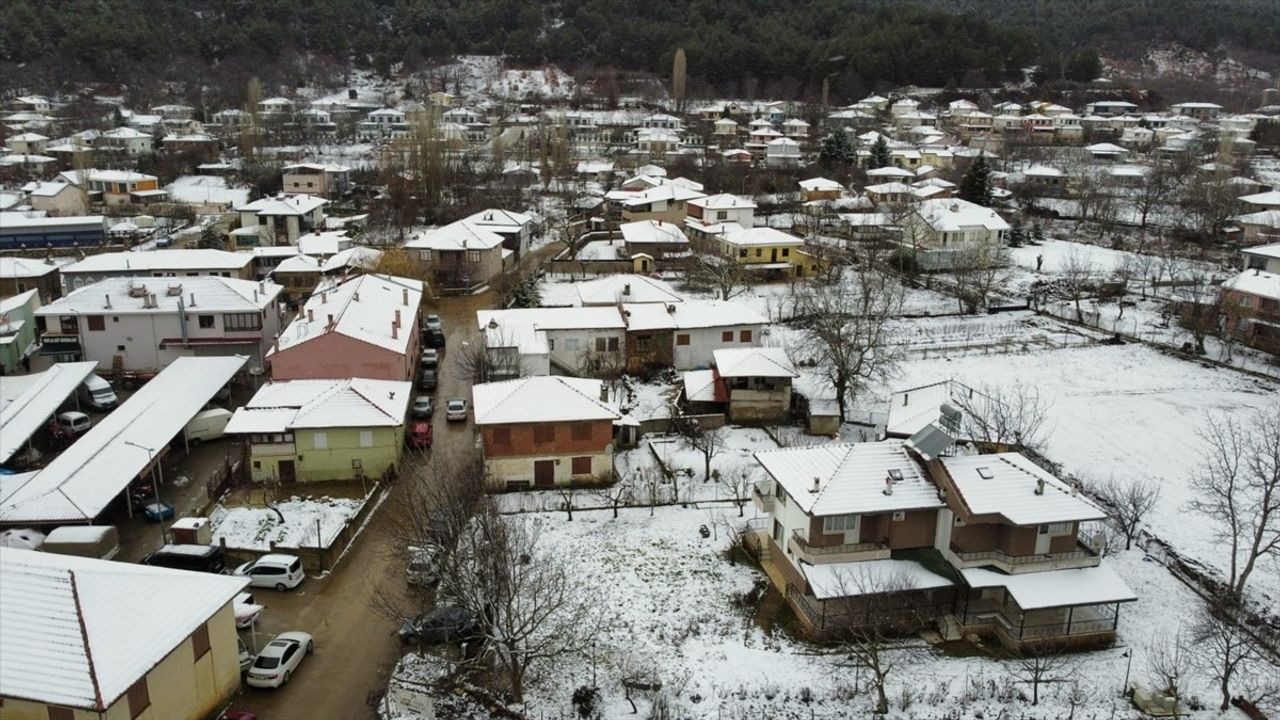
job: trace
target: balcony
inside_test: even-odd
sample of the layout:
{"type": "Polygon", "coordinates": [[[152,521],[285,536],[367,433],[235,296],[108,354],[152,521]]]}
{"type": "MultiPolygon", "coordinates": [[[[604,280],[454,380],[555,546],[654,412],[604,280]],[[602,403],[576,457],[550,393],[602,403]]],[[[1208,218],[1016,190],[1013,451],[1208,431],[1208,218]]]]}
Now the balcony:
{"type": "Polygon", "coordinates": [[[758,510],[763,513],[771,513],[773,510],[775,498],[772,492],[772,483],[765,481],[756,482],[752,487],[752,497],[753,503],[758,510]]]}
{"type": "Polygon", "coordinates": [[[993,550],[977,552],[960,552],[951,547],[944,551],[945,556],[958,569],[993,567],[1010,574],[1051,570],[1093,567],[1100,563],[1100,559],[1096,551],[1088,545],[1083,537],[1077,536],[1075,549],[1065,552],[1025,555],[1012,555],[1000,550],[993,550]]]}
{"type": "Polygon", "coordinates": [[[869,560],[886,559],[890,557],[890,550],[886,544],[877,542],[865,543],[850,543],[835,545],[812,545],[801,531],[796,530],[788,540],[788,551],[809,563],[821,564],[869,560]]]}

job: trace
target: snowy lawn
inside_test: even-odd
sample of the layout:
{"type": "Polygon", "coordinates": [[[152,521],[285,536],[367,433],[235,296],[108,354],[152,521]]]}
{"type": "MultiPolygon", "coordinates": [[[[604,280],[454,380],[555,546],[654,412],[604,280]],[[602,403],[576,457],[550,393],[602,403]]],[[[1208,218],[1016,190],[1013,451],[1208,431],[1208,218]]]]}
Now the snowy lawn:
{"type": "MultiPolygon", "coordinates": [[[[1163,495],[1150,520],[1151,530],[1183,552],[1216,568],[1225,568],[1227,558],[1212,537],[1212,529],[1204,519],[1186,514],[1185,505],[1190,497],[1188,482],[1195,469],[1204,445],[1196,434],[1208,412],[1243,417],[1250,411],[1280,402],[1278,386],[1229,370],[1217,369],[1167,356],[1140,344],[1120,346],[1090,346],[1012,355],[969,355],[908,361],[902,365],[899,378],[859,404],[872,409],[883,409],[891,388],[909,388],[952,377],[972,386],[995,386],[1017,381],[1036,388],[1050,407],[1047,455],[1069,473],[1091,482],[1111,477],[1148,476],[1160,480],[1163,495]]],[[[1253,591],[1280,598],[1280,569],[1273,565],[1255,573],[1253,591]]]]}
{"type": "Polygon", "coordinates": [[[317,543],[317,520],[323,541],[322,546],[327,547],[346,523],[358,512],[365,500],[340,498],[294,498],[275,504],[286,521],[282,524],[275,512],[269,508],[217,506],[211,515],[213,542],[217,545],[224,537],[229,548],[269,550],[271,541],[282,547],[315,547],[317,543]]]}

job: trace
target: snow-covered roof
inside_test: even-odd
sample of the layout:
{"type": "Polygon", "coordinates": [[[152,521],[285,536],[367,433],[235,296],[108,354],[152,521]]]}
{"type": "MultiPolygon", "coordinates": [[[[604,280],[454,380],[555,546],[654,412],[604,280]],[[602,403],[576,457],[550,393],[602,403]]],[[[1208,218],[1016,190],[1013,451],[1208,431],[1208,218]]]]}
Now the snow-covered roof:
{"type": "Polygon", "coordinates": [[[478,227],[487,228],[497,228],[509,232],[518,230],[534,221],[531,215],[508,210],[491,208],[475,213],[463,220],[478,227]]]}
{"type": "Polygon", "coordinates": [[[765,325],[769,320],[749,306],[739,302],[712,300],[688,300],[684,302],[664,305],[655,303],[623,304],[627,329],[634,331],[669,329],[693,329],[747,325],[765,325]]]}
{"type": "Polygon", "coordinates": [[[300,236],[297,243],[298,248],[301,253],[314,256],[324,256],[336,254],[345,245],[350,244],[351,240],[344,230],[328,231],[317,231],[300,236]]]}
{"type": "Polygon", "coordinates": [[[1052,177],[1059,178],[1064,176],[1064,172],[1060,169],[1049,166],[1041,165],[1034,165],[1022,171],[1024,176],[1039,177],[1052,177]]]}
{"type": "Polygon", "coordinates": [[[770,227],[754,227],[726,233],[721,236],[722,240],[728,244],[741,247],[754,246],[767,246],[790,247],[803,245],[804,241],[800,238],[770,227]]]}
{"type": "Polygon", "coordinates": [[[783,349],[775,347],[754,347],[750,348],[726,348],[714,350],[713,355],[714,364],[720,376],[725,378],[738,377],[799,377],[799,373],[783,349]]]}
{"type": "MultiPolygon", "coordinates": [[[[1256,225],[1271,228],[1280,228],[1280,210],[1265,210],[1258,212],[1243,214],[1235,217],[1236,221],[1243,224],[1256,225]]],[[[1268,245],[1255,248],[1247,248],[1243,251],[1252,254],[1266,254],[1265,248],[1271,248],[1280,247],[1280,243],[1276,245],[1268,245]],[[1256,252],[1260,250],[1264,252],[1256,252]]]]}
{"type": "Polygon", "coordinates": [[[891,182],[865,186],[864,191],[868,193],[885,195],[894,194],[913,194],[917,188],[905,183],[899,182],[891,182]]]}
{"type": "Polygon", "coordinates": [[[253,212],[260,216],[301,216],[312,212],[328,203],[326,199],[315,196],[303,194],[281,196],[260,199],[234,208],[235,212],[253,212]]]}
{"type": "Polygon", "coordinates": [[[941,461],[966,507],[975,515],[1000,515],[1014,525],[1029,526],[1058,522],[1086,521],[1106,518],[1105,511],[1063,482],[1018,453],[1001,453],[986,455],[943,457],[941,461]],[[1043,492],[1037,492],[1042,480],[1043,492]]]}
{"type": "Polygon", "coordinates": [[[684,371],[681,375],[686,399],[691,402],[727,402],[729,399],[727,391],[720,379],[718,373],[713,369],[684,371]]]}
{"type": "Polygon", "coordinates": [[[0,387],[0,463],[7,462],[35,432],[39,430],[97,366],[96,360],[87,362],[59,363],[42,372],[21,376],[6,376],[0,387]]]}
{"type": "Polygon", "coordinates": [[[105,138],[124,139],[151,139],[151,135],[139,131],[130,127],[116,127],[103,132],[101,136],[105,138]]]}
{"type": "Polygon", "coordinates": [[[611,305],[620,301],[627,303],[681,303],[683,299],[670,284],[660,279],[631,274],[606,275],[598,279],[577,283],[575,286],[581,305],[611,305]]]}
{"type": "Polygon", "coordinates": [[[162,249],[140,252],[124,251],[95,254],[63,267],[63,274],[87,273],[91,274],[133,271],[144,273],[159,271],[190,271],[194,270],[241,271],[253,261],[251,255],[215,249],[195,248],[162,249]]]}
{"type": "Polygon", "coordinates": [[[757,207],[751,200],[727,193],[722,193],[704,197],[691,199],[688,204],[711,210],[744,209],[748,208],[753,209],[757,207]]]}
{"type": "Polygon", "coordinates": [[[1098,143],[1087,146],[1086,150],[1094,154],[1127,154],[1128,150],[1120,146],[1110,143],[1098,143]]]}
{"type": "Polygon", "coordinates": [[[646,244],[688,244],[688,239],[678,226],[668,222],[653,220],[644,220],[635,222],[623,223],[618,227],[626,243],[646,244]]]}
{"type": "Polygon", "coordinates": [[[556,376],[533,376],[500,382],[477,384],[472,387],[473,403],[476,425],[488,425],[542,422],[563,422],[614,419],[621,417],[617,410],[600,400],[602,380],[556,376]]]}
{"type": "Polygon", "coordinates": [[[627,327],[616,307],[571,307],[569,308],[524,308],[518,309],[477,311],[477,327],[482,330],[495,325],[499,331],[515,329],[519,327],[527,327],[539,330],[618,329],[627,327]]]}
{"type": "Polygon", "coordinates": [[[295,273],[320,272],[321,263],[317,258],[303,254],[298,254],[288,257],[270,270],[272,275],[283,273],[295,273]]]}
{"type": "Polygon", "coordinates": [[[364,246],[355,246],[344,250],[340,250],[324,261],[321,266],[322,271],[328,273],[344,268],[356,268],[366,270],[371,270],[377,266],[384,253],[380,250],[364,246]]]}
{"type": "Polygon", "coordinates": [[[19,549],[0,548],[0,637],[0,696],[45,704],[102,711],[117,701],[137,682],[247,586],[248,578],[193,572],[19,549]]]}
{"type": "Polygon", "coordinates": [[[799,186],[803,191],[810,192],[819,192],[844,191],[844,186],[839,182],[825,178],[818,177],[799,181],[799,186]]]}
{"type": "Polygon", "coordinates": [[[423,291],[423,283],[417,280],[381,274],[367,274],[356,276],[326,290],[316,292],[308,299],[296,318],[281,332],[276,345],[269,354],[288,351],[333,332],[379,347],[401,353],[407,352],[410,339],[417,330],[414,324],[423,291]],[[401,321],[399,329],[393,332],[397,312],[401,321]]]}
{"type": "Polygon", "coordinates": [[[911,589],[920,590],[953,586],[951,581],[929,570],[915,560],[881,559],[854,562],[811,564],[800,562],[800,567],[808,582],[810,591],[819,600],[867,595],[911,589]]]}
{"type": "MultiPolygon", "coordinates": [[[[1271,258],[1280,259],[1280,243],[1274,243],[1242,249],[1242,252],[1248,255],[1271,258]]],[[[1280,211],[1267,211],[1274,214],[1274,220],[1280,224],[1280,211]]],[[[1236,219],[1242,221],[1241,219],[1245,216],[1241,216],[1236,219]]],[[[0,262],[3,262],[3,258],[0,258],[0,262]]],[[[0,277],[5,276],[1,272],[0,277]]],[[[1280,227],[1279,224],[1274,227],[1280,227]]]]}
{"type": "Polygon", "coordinates": [[[1222,287],[1237,292],[1271,299],[1280,300],[1280,275],[1251,268],[1228,279],[1222,283],[1222,287]]]}
{"type": "Polygon", "coordinates": [[[228,187],[226,178],[221,176],[211,176],[192,175],[178,178],[166,188],[170,197],[176,202],[193,204],[210,203],[224,204],[235,207],[247,203],[250,193],[250,188],[232,188],[228,187]]]}
{"type": "Polygon", "coordinates": [[[92,521],[147,466],[155,455],[248,361],[244,356],[224,357],[179,357],[116,409],[95,424],[70,447],[42,469],[21,483],[5,484],[0,499],[0,524],[26,523],[49,524],[92,521]]]}
{"type": "Polygon", "coordinates": [[[1239,198],[1240,202],[1267,207],[1275,207],[1280,208],[1280,189],[1271,191],[1246,195],[1239,198]]]}
{"type": "Polygon", "coordinates": [[[941,232],[960,232],[966,229],[976,227],[998,231],[1010,229],[1008,224],[995,210],[956,198],[922,200],[916,208],[916,212],[933,230],[941,232]]]}
{"type": "MultiPolygon", "coordinates": [[[[29,278],[40,277],[59,270],[59,265],[38,260],[9,256],[0,256],[0,278],[29,278]]],[[[100,223],[101,218],[97,218],[100,223]]]]}
{"type": "Polygon", "coordinates": [[[882,178],[891,177],[912,178],[916,176],[913,172],[894,166],[887,166],[885,167],[870,169],[865,172],[868,178],[882,178]]]}
{"type": "Polygon", "coordinates": [[[1022,573],[1009,575],[986,569],[975,568],[959,570],[967,584],[973,588],[1004,587],[1022,610],[1134,601],[1136,597],[1123,580],[1107,565],[1102,564],[1093,567],[1022,573]]]}
{"type": "Polygon", "coordinates": [[[35,182],[23,188],[29,196],[36,197],[54,197],[65,190],[75,187],[69,183],[61,182],[35,182]]]}
{"type": "Polygon", "coordinates": [[[891,394],[885,430],[890,436],[909,437],[930,424],[939,420],[941,406],[946,403],[958,408],[963,407],[965,399],[973,397],[977,391],[955,380],[943,380],[926,385],[895,391],[891,394]]]}
{"type": "Polygon", "coordinates": [[[261,387],[244,407],[238,408],[225,429],[231,434],[259,433],[274,433],[303,428],[360,427],[395,427],[403,424],[413,390],[411,382],[356,378],[331,380],[307,379],[273,382],[261,387]]]}
{"type": "Polygon", "coordinates": [[[460,220],[438,228],[423,231],[415,238],[405,243],[405,248],[410,249],[441,251],[489,250],[502,245],[504,237],[489,229],[478,226],[466,220],[460,220]]]}
{"type": "Polygon", "coordinates": [[[938,508],[944,506],[933,483],[927,479],[917,461],[909,455],[902,440],[885,440],[878,442],[849,444],[842,443],[764,451],[755,453],[755,458],[806,514],[814,516],[878,513],[910,509],[938,508]],[[884,493],[889,484],[890,470],[900,474],[900,479],[893,480],[891,494],[884,493]]]}
{"type": "Polygon", "coordinates": [[[179,302],[189,313],[212,312],[259,312],[272,306],[284,288],[270,281],[253,281],[215,276],[189,277],[111,277],[79,288],[35,311],[37,316],[52,316],[80,314],[168,314],[178,312],[179,302]],[[147,298],[137,289],[145,287],[147,298]]]}

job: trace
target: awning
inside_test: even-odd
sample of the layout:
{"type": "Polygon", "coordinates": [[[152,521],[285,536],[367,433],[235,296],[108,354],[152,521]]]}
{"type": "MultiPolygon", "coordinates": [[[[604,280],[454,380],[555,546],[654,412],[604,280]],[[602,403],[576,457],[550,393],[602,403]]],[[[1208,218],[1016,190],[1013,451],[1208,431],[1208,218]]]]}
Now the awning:
{"type": "Polygon", "coordinates": [[[1022,610],[1136,601],[1136,596],[1119,576],[1105,564],[1094,567],[1023,573],[1009,575],[985,569],[961,569],[965,581],[971,588],[1004,587],[1022,610]]]}

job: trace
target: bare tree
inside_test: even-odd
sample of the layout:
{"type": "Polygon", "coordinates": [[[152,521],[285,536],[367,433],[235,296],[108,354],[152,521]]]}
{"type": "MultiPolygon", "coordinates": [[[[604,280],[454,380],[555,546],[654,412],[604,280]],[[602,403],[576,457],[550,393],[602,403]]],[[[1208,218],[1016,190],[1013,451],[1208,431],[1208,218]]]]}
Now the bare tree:
{"type": "Polygon", "coordinates": [[[867,671],[870,688],[875,698],[874,712],[881,715],[889,713],[889,704],[886,688],[889,677],[900,664],[910,665],[918,654],[914,646],[898,642],[899,638],[909,637],[925,626],[924,616],[912,601],[913,582],[905,576],[857,570],[838,573],[836,579],[836,599],[828,601],[827,621],[841,624],[835,635],[840,644],[839,657],[834,664],[839,668],[856,667],[867,671]]]}
{"type": "Polygon", "coordinates": [[[1240,602],[1231,596],[1206,602],[1201,609],[1201,615],[1193,626],[1191,636],[1198,665],[1217,682],[1221,694],[1220,711],[1225,711],[1229,708],[1232,695],[1232,684],[1242,673],[1262,667],[1262,673],[1273,676],[1280,671],[1256,637],[1245,625],[1250,621],[1240,602]]]}
{"type": "Polygon", "coordinates": [[[745,506],[749,499],[750,490],[755,476],[754,464],[739,462],[721,472],[719,476],[719,481],[729,493],[738,510],[738,517],[743,517],[745,506]]]}
{"type": "Polygon", "coordinates": [[[573,522],[574,501],[578,491],[581,489],[581,484],[575,480],[570,480],[569,482],[558,484],[555,489],[560,498],[562,507],[566,513],[566,521],[573,522]]]}
{"type": "Polygon", "coordinates": [[[985,307],[988,300],[1001,283],[1007,263],[1007,255],[1002,252],[979,247],[960,250],[953,256],[952,273],[954,278],[953,293],[960,305],[960,310],[969,314],[975,314],[985,307]]]}
{"type": "Polygon", "coordinates": [[[1014,661],[1010,669],[1017,682],[1030,685],[1032,692],[1032,706],[1038,705],[1041,685],[1069,682],[1078,669],[1078,663],[1061,647],[1047,647],[1034,652],[1018,652],[1013,655],[1014,661]]]}
{"type": "Polygon", "coordinates": [[[686,416],[673,417],[673,423],[687,445],[701,454],[704,460],[704,482],[708,482],[712,479],[711,466],[712,460],[727,448],[727,435],[723,426],[715,427],[710,427],[694,418],[686,416]]]}
{"type": "Polygon", "coordinates": [[[1139,227],[1145,231],[1151,212],[1165,204],[1174,194],[1176,187],[1176,175],[1171,163],[1158,157],[1156,161],[1152,163],[1140,186],[1130,199],[1139,214],[1139,227]]]}
{"type": "Polygon", "coordinates": [[[1245,422],[1230,416],[1208,416],[1199,434],[1205,445],[1198,473],[1192,477],[1190,484],[1194,492],[1188,508],[1205,516],[1213,525],[1216,536],[1230,551],[1228,585],[1235,597],[1243,597],[1249,579],[1261,559],[1280,557],[1280,404],[1273,403],[1271,407],[1254,411],[1245,422]]]}
{"type": "Polygon", "coordinates": [[[1097,267],[1084,251],[1077,247],[1073,247],[1068,253],[1062,265],[1062,288],[1074,305],[1076,323],[1084,324],[1084,318],[1080,302],[1093,290],[1093,279],[1097,273],[1097,267]]]}
{"type": "Polygon", "coordinates": [[[849,407],[867,384],[889,376],[896,367],[902,352],[901,347],[890,342],[889,326],[901,307],[902,287],[864,264],[854,273],[833,284],[807,284],[796,289],[795,303],[802,320],[798,351],[816,363],[819,373],[836,396],[842,422],[848,417],[849,407]]]}
{"type": "Polygon", "coordinates": [[[746,271],[742,265],[731,259],[705,253],[700,253],[690,260],[686,270],[686,282],[696,287],[710,287],[720,300],[729,300],[746,292],[749,287],[749,279],[746,271]]]}
{"type": "Polygon", "coordinates": [[[1206,353],[1205,340],[1218,330],[1221,314],[1223,293],[1219,292],[1209,269],[1203,265],[1183,263],[1183,271],[1177,277],[1185,278],[1177,291],[1182,300],[1179,304],[1180,308],[1178,315],[1179,322],[1192,336],[1194,352],[1199,356],[1206,353]]]}
{"type": "Polygon", "coordinates": [[[637,499],[637,494],[641,487],[642,474],[638,471],[632,473],[619,473],[617,482],[607,485],[602,483],[593,491],[595,495],[608,505],[612,512],[613,519],[617,519],[619,514],[619,508],[629,505],[637,499]]]}
{"type": "Polygon", "coordinates": [[[1172,702],[1171,712],[1174,719],[1182,716],[1182,704],[1187,692],[1188,677],[1191,670],[1191,654],[1182,630],[1178,628],[1172,635],[1156,635],[1151,638],[1146,648],[1149,679],[1156,690],[1172,702]]]}
{"type": "Polygon", "coordinates": [[[984,385],[977,388],[963,388],[952,396],[964,416],[963,432],[970,440],[1004,449],[1019,449],[1042,453],[1047,440],[1049,403],[1035,386],[1019,381],[998,385],[984,385]]]}
{"type": "Polygon", "coordinates": [[[1133,477],[1123,480],[1117,480],[1113,476],[1095,490],[1110,510],[1110,520],[1125,538],[1125,550],[1130,549],[1146,516],[1154,509],[1160,499],[1161,489],[1157,482],[1147,477],[1133,477]]]}
{"type": "Polygon", "coordinates": [[[503,333],[494,331],[483,333],[482,338],[459,346],[450,350],[451,361],[457,369],[459,377],[471,384],[479,384],[522,377],[525,373],[516,341],[503,333]]]}
{"type": "Polygon", "coordinates": [[[441,564],[441,591],[480,620],[480,630],[484,635],[487,657],[491,657],[505,677],[510,696],[515,703],[523,703],[527,674],[559,659],[576,655],[587,649],[605,621],[602,602],[574,578],[568,558],[541,545],[538,525],[531,520],[500,515],[491,499],[487,499],[459,537],[456,548],[441,564]]]}

